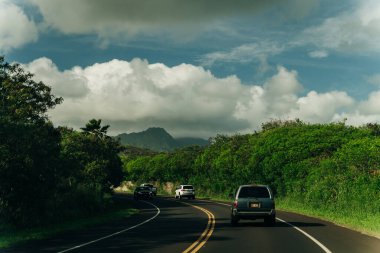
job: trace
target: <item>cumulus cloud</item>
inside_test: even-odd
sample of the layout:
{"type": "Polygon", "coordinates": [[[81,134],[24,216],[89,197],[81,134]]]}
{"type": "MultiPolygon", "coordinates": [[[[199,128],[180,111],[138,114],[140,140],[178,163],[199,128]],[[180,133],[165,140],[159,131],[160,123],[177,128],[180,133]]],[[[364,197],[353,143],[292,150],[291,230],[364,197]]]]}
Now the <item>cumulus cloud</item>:
{"type": "Polygon", "coordinates": [[[300,95],[304,89],[298,78],[298,72],[279,66],[276,74],[269,78],[262,85],[243,85],[236,76],[218,78],[204,68],[188,64],[183,64],[171,67],[158,63],[151,64],[145,60],[137,59],[130,61],[114,60],[85,67],[75,67],[69,70],[60,71],[51,60],[43,57],[23,66],[35,73],[36,80],[42,80],[53,87],[53,92],[64,97],[65,102],[49,112],[52,121],[59,125],[66,125],[76,128],[83,126],[90,118],[100,118],[112,126],[112,134],[124,132],[140,131],[152,126],[164,127],[175,136],[192,136],[209,137],[219,133],[232,134],[238,132],[249,132],[259,129],[261,124],[271,119],[290,119],[299,118],[307,122],[322,123],[354,117],[362,119],[376,119],[380,113],[380,91],[371,94],[367,100],[357,102],[344,91],[334,91],[323,93],[311,91],[304,96],[300,95]]]}
{"type": "Polygon", "coordinates": [[[299,83],[296,71],[290,71],[283,67],[278,67],[278,73],[265,82],[263,86],[254,86],[249,89],[249,95],[237,102],[235,117],[243,119],[249,119],[252,127],[257,128],[262,123],[271,119],[293,119],[298,118],[307,122],[316,123],[330,122],[340,109],[348,109],[354,104],[354,100],[344,92],[334,91],[326,93],[319,93],[312,91],[303,97],[298,95],[303,89],[302,85],[299,83]]]}
{"type": "Polygon", "coordinates": [[[371,93],[370,93],[367,99],[362,101],[358,102],[356,107],[351,111],[347,111],[335,114],[332,120],[338,120],[347,119],[347,124],[354,125],[358,126],[369,123],[380,123],[380,91],[376,91],[371,93]]]}
{"type": "Polygon", "coordinates": [[[116,0],[111,2],[104,0],[83,0],[79,1],[73,0],[31,0],[39,9],[47,25],[66,34],[96,34],[103,38],[119,36],[125,36],[125,33],[130,34],[146,33],[151,34],[157,32],[157,29],[170,32],[177,31],[183,31],[184,26],[187,33],[192,29],[198,30],[211,26],[216,22],[220,22],[221,19],[243,15],[251,15],[277,5],[279,9],[284,9],[289,10],[288,15],[292,17],[302,17],[308,14],[316,5],[317,0],[287,0],[283,1],[273,0],[258,0],[254,1],[238,0],[234,1],[224,0],[209,0],[205,1],[201,0],[188,1],[166,0],[146,0],[142,1],[136,0],[116,0]]]}
{"type": "Polygon", "coordinates": [[[30,72],[35,74],[35,78],[39,80],[52,87],[53,93],[58,96],[62,96],[66,98],[79,98],[84,96],[90,91],[87,85],[88,80],[82,74],[78,73],[79,69],[75,68],[69,71],[60,72],[54,63],[50,59],[46,58],[40,58],[28,64],[24,65],[24,68],[30,72]]]}
{"type": "Polygon", "coordinates": [[[295,109],[291,110],[289,114],[290,118],[299,118],[311,123],[330,122],[336,113],[341,109],[348,109],[355,104],[354,99],[349,96],[346,92],[338,91],[333,91],[326,93],[318,93],[314,91],[310,91],[305,97],[298,98],[297,102],[297,106],[295,109]]]}
{"type": "Polygon", "coordinates": [[[51,119],[58,125],[67,125],[78,128],[91,118],[100,118],[112,125],[112,129],[117,132],[140,131],[150,126],[161,126],[178,135],[210,136],[217,132],[231,132],[249,127],[248,121],[233,118],[233,113],[236,101],[244,88],[239,79],[234,76],[220,79],[216,78],[209,72],[200,67],[184,64],[172,67],[168,67],[160,63],[150,64],[146,60],[135,59],[130,62],[117,60],[92,65],[85,68],[75,67],[70,70],[59,72],[56,67],[50,60],[43,58],[26,65],[28,69],[36,74],[36,79],[43,79],[64,97],[65,102],[50,112],[51,119]],[[86,91],[83,96],[73,96],[73,94],[64,94],[65,90],[75,90],[86,91]],[[71,80],[78,80],[70,85],[71,80]]]}
{"type": "Polygon", "coordinates": [[[344,12],[337,16],[326,19],[323,23],[317,26],[311,27],[305,30],[302,35],[301,43],[308,43],[316,45],[318,48],[329,49],[340,51],[359,52],[380,52],[380,25],[380,1],[376,0],[361,0],[356,2],[355,8],[351,11],[344,12]]]}
{"type": "Polygon", "coordinates": [[[8,0],[0,0],[0,53],[4,53],[14,48],[17,48],[27,43],[32,42],[37,40],[38,36],[38,30],[34,21],[28,18],[20,7],[14,4],[8,0]]]}
{"type": "Polygon", "coordinates": [[[358,108],[358,111],[363,114],[369,115],[370,114],[380,114],[380,91],[375,91],[377,92],[372,92],[369,96],[368,100],[361,102],[358,108]]]}

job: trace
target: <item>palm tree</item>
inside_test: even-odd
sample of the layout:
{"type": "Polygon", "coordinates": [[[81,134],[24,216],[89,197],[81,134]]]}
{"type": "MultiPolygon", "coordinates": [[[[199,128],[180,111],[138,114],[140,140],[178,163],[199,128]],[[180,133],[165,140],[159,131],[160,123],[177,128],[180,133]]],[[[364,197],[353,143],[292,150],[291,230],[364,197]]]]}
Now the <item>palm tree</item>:
{"type": "Polygon", "coordinates": [[[100,138],[103,138],[107,136],[107,131],[110,126],[109,125],[101,126],[101,119],[95,120],[97,119],[91,119],[86,125],[83,129],[82,127],[81,130],[83,130],[85,134],[92,134],[100,138]]]}

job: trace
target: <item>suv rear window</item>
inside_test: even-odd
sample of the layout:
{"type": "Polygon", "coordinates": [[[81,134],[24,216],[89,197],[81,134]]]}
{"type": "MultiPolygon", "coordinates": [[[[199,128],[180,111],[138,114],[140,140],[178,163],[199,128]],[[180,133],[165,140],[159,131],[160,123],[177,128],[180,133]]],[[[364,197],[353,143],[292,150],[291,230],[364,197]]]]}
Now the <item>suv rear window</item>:
{"type": "Polygon", "coordinates": [[[183,186],[183,189],[193,189],[193,186],[183,186]]]}
{"type": "Polygon", "coordinates": [[[239,194],[239,198],[247,198],[251,197],[256,198],[270,198],[270,195],[268,189],[265,187],[259,187],[255,186],[253,187],[242,187],[240,190],[239,194]]]}

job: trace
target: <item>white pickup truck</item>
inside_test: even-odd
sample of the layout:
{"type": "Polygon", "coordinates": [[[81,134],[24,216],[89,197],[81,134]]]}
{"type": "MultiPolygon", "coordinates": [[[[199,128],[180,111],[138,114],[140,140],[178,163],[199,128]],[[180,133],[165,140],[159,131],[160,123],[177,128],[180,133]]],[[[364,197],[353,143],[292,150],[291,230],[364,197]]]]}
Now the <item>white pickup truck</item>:
{"type": "Polygon", "coordinates": [[[150,188],[153,195],[156,196],[157,194],[157,188],[153,186],[155,185],[148,183],[144,183],[140,185],[140,186],[144,187],[148,187],[150,188]]]}

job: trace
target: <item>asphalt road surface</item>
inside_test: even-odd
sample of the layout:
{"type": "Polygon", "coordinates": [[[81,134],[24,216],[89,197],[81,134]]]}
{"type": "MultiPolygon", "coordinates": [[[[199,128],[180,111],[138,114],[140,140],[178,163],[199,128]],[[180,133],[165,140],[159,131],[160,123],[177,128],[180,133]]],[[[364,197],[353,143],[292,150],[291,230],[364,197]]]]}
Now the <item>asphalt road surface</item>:
{"type": "MultiPolygon", "coordinates": [[[[278,211],[276,225],[272,227],[265,226],[262,220],[248,221],[240,221],[238,226],[232,227],[229,220],[230,208],[227,204],[201,200],[175,200],[174,198],[159,197],[148,201],[134,201],[135,206],[140,210],[139,214],[125,219],[81,230],[59,235],[53,238],[30,242],[0,251],[3,252],[109,252],[159,252],[163,253],[178,252],[192,253],[197,252],[207,253],[218,252],[298,252],[319,253],[323,252],[366,253],[380,253],[380,239],[369,236],[320,220],[292,213],[278,211]]],[[[123,197],[127,201],[133,201],[131,197],[123,197]]]]}

